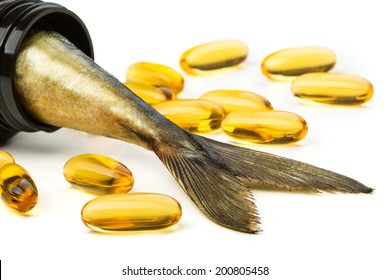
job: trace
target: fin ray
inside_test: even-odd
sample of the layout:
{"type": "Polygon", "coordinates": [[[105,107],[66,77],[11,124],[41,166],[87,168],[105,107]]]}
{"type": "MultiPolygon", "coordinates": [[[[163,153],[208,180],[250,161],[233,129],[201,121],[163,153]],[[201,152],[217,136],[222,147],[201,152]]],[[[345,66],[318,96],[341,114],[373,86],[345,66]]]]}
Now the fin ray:
{"type": "Polygon", "coordinates": [[[204,214],[213,221],[219,224],[239,231],[252,233],[260,231],[259,227],[260,221],[252,194],[249,188],[250,182],[254,182],[264,186],[268,186],[290,190],[301,190],[313,192],[330,191],[339,191],[355,193],[368,193],[373,190],[355,180],[340,174],[305,163],[271,154],[253,150],[212,140],[201,136],[186,133],[180,143],[176,143],[156,145],[155,152],[184,190],[204,214]]]}
{"type": "Polygon", "coordinates": [[[325,191],[338,191],[356,193],[367,193],[372,192],[372,189],[353,179],[343,175],[302,162],[263,152],[248,149],[219,142],[199,136],[194,135],[197,140],[208,146],[217,153],[224,158],[227,166],[235,166],[232,170],[239,179],[257,182],[265,186],[270,186],[290,190],[302,190],[314,192],[325,191]]]}
{"type": "Polygon", "coordinates": [[[205,215],[215,222],[224,226],[230,228],[240,231],[252,233],[259,231],[259,219],[253,197],[251,191],[233,174],[229,171],[215,165],[212,158],[208,158],[202,154],[190,149],[181,148],[180,152],[164,147],[164,149],[157,149],[156,153],[188,195],[205,215]]]}

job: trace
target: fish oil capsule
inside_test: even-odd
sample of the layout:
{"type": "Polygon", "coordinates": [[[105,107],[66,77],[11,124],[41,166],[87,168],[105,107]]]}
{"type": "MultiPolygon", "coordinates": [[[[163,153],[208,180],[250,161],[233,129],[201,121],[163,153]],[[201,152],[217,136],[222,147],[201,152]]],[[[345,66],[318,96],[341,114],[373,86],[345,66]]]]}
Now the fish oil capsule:
{"type": "Polygon", "coordinates": [[[8,153],[4,151],[1,151],[0,149],[0,168],[4,165],[10,163],[15,163],[15,161],[13,157],[8,153]]]}
{"type": "Polygon", "coordinates": [[[1,197],[4,203],[8,206],[18,211],[23,213],[27,212],[33,208],[36,204],[38,199],[38,192],[34,182],[28,172],[24,168],[17,164],[13,163],[9,163],[4,165],[0,169],[0,185],[2,190],[1,197]]]}
{"type": "Polygon", "coordinates": [[[355,105],[364,103],[371,99],[374,91],[372,84],[365,79],[360,77],[346,74],[328,73],[311,73],[300,76],[292,82],[291,89],[294,95],[297,97],[323,103],[330,104],[351,105],[355,105]]]}
{"type": "Polygon", "coordinates": [[[134,93],[139,97],[149,104],[152,105],[166,101],[172,99],[173,93],[168,90],[169,89],[164,89],[145,84],[136,83],[132,82],[125,82],[124,84],[134,93]]]}
{"type": "Polygon", "coordinates": [[[222,125],[222,129],[228,136],[237,141],[242,142],[259,143],[282,144],[292,143],[301,140],[306,135],[308,127],[306,121],[301,117],[291,112],[279,111],[246,112],[240,111],[228,114],[222,125]]]}
{"type": "Polygon", "coordinates": [[[237,111],[257,111],[272,110],[273,108],[270,102],[265,98],[255,93],[239,90],[214,90],[204,93],[199,99],[203,100],[207,100],[215,102],[221,105],[227,114],[237,111]]]}
{"type": "Polygon", "coordinates": [[[262,61],[261,68],[262,71],[265,76],[273,80],[280,81],[290,81],[302,74],[313,72],[326,72],[333,68],[336,62],[336,56],[331,50],[321,47],[297,47],[280,50],[269,55],[262,61]]]}
{"type": "Polygon", "coordinates": [[[166,90],[171,91],[175,95],[179,94],[183,90],[184,86],[184,80],[181,74],[169,67],[164,65],[148,62],[137,62],[128,67],[126,72],[126,76],[127,82],[131,82],[145,84],[157,87],[166,90]]]}
{"type": "Polygon", "coordinates": [[[154,108],[163,115],[170,120],[182,128],[190,132],[197,133],[203,133],[212,131],[220,128],[221,123],[225,116],[225,111],[220,105],[212,101],[192,99],[182,99],[180,100],[174,100],[161,103],[155,105],[154,108]]]}
{"type": "Polygon", "coordinates": [[[178,201],[169,196],[155,193],[130,193],[126,194],[113,194],[98,197],[88,202],[83,208],[81,212],[82,220],[86,226],[95,231],[105,232],[114,231],[154,230],[166,228],[175,224],[180,220],[182,213],[182,208],[178,201]]]}
{"type": "Polygon", "coordinates": [[[132,189],[134,182],[133,176],[130,170],[121,163],[111,158],[102,155],[92,154],[80,154],[82,155],[77,155],[68,160],[64,166],[63,172],[65,179],[75,187],[79,189],[99,195],[121,193],[126,193],[132,189]]]}
{"type": "Polygon", "coordinates": [[[248,57],[248,48],[246,44],[238,40],[218,40],[220,41],[215,41],[196,46],[184,52],[180,59],[181,68],[186,72],[190,74],[199,75],[213,73],[223,70],[236,68],[248,57]]]}

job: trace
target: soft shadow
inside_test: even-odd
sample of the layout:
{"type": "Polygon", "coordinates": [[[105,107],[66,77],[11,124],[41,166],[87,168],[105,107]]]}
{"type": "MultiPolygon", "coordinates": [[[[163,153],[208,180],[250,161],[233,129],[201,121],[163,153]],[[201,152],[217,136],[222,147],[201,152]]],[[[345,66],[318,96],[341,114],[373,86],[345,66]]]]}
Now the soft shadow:
{"type": "Polygon", "coordinates": [[[182,228],[182,225],[177,224],[167,228],[161,229],[139,230],[119,231],[107,231],[103,232],[90,230],[86,233],[88,234],[106,236],[113,236],[111,235],[120,236],[127,236],[146,235],[167,234],[171,233],[176,232],[182,228]]]}

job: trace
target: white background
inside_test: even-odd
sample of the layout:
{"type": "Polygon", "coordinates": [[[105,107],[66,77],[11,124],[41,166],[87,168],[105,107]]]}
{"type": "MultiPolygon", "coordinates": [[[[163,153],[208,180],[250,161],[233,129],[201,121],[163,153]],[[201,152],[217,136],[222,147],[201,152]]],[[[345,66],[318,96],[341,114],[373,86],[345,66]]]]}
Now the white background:
{"type": "MultiPolygon", "coordinates": [[[[0,258],[2,262],[2,275],[5,280],[24,279],[152,279],[146,276],[132,277],[120,275],[125,267],[173,268],[179,265],[183,268],[202,268],[215,271],[216,266],[267,266],[271,269],[268,277],[250,276],[218,277],[222,279],[389,279],[388,263],[390,248],[389,212],[390,192],[388,179],[390,90],[389,83],[390,47],[388,37],[390,22],[385,1],[238,1],[218,0],[176,1],[172,0],[156,1],[93,1],[58,0],[58,2],[78,14],[89,28],[94,43],[96,62],[123,81],[127,66],[138,61],[149,61],[168,65],[181,72],[178,62],[181,53],[192,46],[219,39],[240,39],[248,44],[250,51],[249,57],[240,70],[217,76],[193,77],[184,74],[186,85],[181,97],[197,97],[208,90],[225,88],[247,90],[259,93],[271,101],[275,109],[286,110],[299,114],[308,121],[309,131],[305,139],[293,145],[284,146],[260,145],[252,148],[304,161],[348,175],[375,189],[374,194],[309,194],[253,190],[262,220],[262,232],[254,235],[241,233],[226,229],[209,221],[191,202],[154,154],[136,146],[118,141],[65,129],[52,133],[19,134],[1,148],[13,154],[16,160],[30,172],[39,190],[39,203],[29,215],[19,215],[0,203],[0,258]],[[163,231],[125,234],[100,234],[92,232],[81,223],[80,210],[94,196],[72,189],[62,176],[62,166],[71,156],[85,152],[99,153],[118,159],[131,169],[135,177],[134,191],[160,192],[173,196],[183,205],[183,215],[179,225],[163,231]],[[308,45],[325,46],[337,53],[337,64],[333,71],[363,76],[373,83],[375,90],[374,98],[368,103],[360,107],[319,106],[305,104],[291,95],[288,83],[277,83],[267,80],[259,69],[261,61],[269,53],[283,48],[308,45]]],[[[194,279],[217,279],[210,272],[207,276],[187,277],[194,279]]],[[[226,136],[214,134],[209,136],[230,143],[226,136]]],[[[153,279],[172,279],[160,276],[153,279]]]]}

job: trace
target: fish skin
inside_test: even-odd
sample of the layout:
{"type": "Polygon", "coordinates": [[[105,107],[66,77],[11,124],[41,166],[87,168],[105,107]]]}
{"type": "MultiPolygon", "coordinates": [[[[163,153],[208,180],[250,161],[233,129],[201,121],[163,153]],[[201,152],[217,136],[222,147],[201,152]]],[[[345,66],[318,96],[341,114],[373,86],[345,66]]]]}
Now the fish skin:
{"type": "Polygon", "coordinates": [[[25,41],[22,49],[18,55],[16,66],[15,84],[23,109],[35,119],[43,123],[59,127],[66,127],[87,132],[93,134],[108,136],[137,144],[152,151],[153,139],[157,139],[158,123],[168,125],[164,118],[154,113],[154,110],[135,95],[131,94],[118,80],[98,66],[88,57],[59,34],[51,32],[39,32],[25,41]]]}
{"type": "Polygon", "coordinates": [[[348,177],[301,162],[273,155],[219,142],[186,132],[161,115],[133,93],[114,77],[97,65],[92,60],[59,34],[42,30],[26,39],[17,59],[14,83],[20,103],[24,111],[37,121],[57,127],[65,127],[118,139],[138,145],[155,152],[183,189],[206,216],[220,225],[239,231],[253,233],[260,231],[260,220],[249,184],[254,182],[261,186],[271,186],[291,190],[302,190],[314,192],[323,191],[339,191],[357,193],[368,193],[373,190],[348,177]]]}

